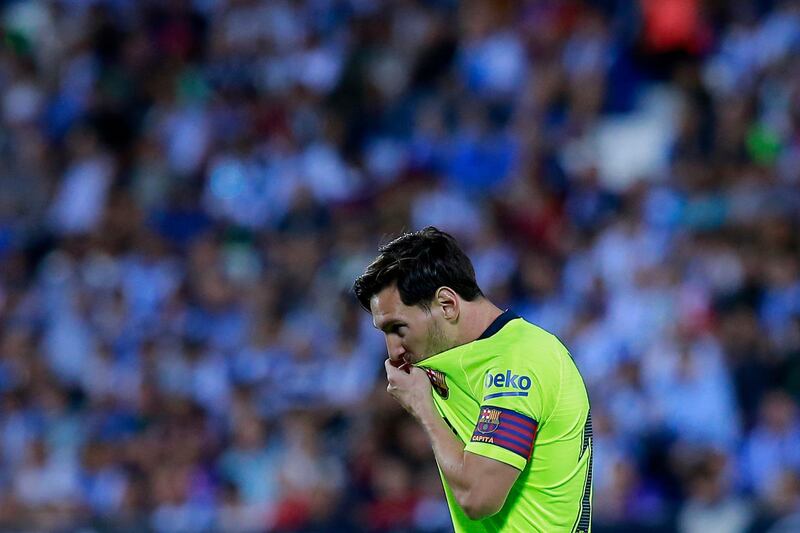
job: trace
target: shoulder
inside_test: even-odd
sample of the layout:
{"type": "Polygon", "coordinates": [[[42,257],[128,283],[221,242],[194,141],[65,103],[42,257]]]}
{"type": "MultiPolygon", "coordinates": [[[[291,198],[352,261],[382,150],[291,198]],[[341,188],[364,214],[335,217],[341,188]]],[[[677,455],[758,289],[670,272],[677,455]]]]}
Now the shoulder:
{"type": "Polygon", "coordinates": [[[536,391],[539,395],[557,392],[562,376],[565,363],[569,357],[567,350],[557,337],[542,328],[522,319],[518,319],[509,323],[493,344],[487,346],[485,353],[491,354],[482,365],[482,386],[487,395],[516,392],[515,396],[529,396],[523,393],[536,391]]]}
{"type": "Polygon", "coordinates": [[[566,350],[555,336],[543,329],[521,318],[516,318],[509,322],[498,332],[490,337],[476,341],[469,352],[461,360],[462,366],[470,377],[481,383],[482,387],[501,386],[518,385],[519,381],[512,376],[524,377],[522,385],[528,385],[529,380],[536,381],[536,375],[543,375],[547,381],[552,381],[553,376],[558,373],[566,350]]]}
{"type": "Polygon", "coordinates": [[[505,362],[525,365],[540,364],[544,362],[556,360],[567,351],[563,344],[555,335],[544,329],[521,318],[517,318],[508,323],[501,333],[486,341],[494,341],[486,346],[495,348],[494,353],[495,359],[505,362]]]}

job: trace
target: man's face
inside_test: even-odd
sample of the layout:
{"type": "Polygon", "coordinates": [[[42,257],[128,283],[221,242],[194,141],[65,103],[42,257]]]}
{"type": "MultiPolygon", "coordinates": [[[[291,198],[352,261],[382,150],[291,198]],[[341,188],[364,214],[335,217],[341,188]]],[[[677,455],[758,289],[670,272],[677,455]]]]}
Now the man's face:
{"type": "Polygon", "coordinates": [[[390,359],[394,362],[405,360],[411,363],[416,363],[431,356],[451,348],[453,344],[446,337],[438,321],[445,319],[441,316],[441,310],[434,304],[429,312],[418,306],[408,306],[403,303],[395,285],[391,285],[373,296],[370,301],[370,308],[375,327],[384,333],[390,359]]]}

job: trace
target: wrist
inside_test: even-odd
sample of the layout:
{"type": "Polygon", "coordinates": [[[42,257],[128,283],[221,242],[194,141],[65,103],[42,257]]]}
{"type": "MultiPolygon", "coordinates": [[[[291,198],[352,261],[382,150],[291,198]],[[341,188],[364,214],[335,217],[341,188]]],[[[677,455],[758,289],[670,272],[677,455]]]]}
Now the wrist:
{"type": "Polygon", "coordinates": [[[418,421],[424,426],[428,425],[439,418],[434,405],[432,397],[427,399],[427,400],[420,403],[414,411],[414,414],[418,421]]]}

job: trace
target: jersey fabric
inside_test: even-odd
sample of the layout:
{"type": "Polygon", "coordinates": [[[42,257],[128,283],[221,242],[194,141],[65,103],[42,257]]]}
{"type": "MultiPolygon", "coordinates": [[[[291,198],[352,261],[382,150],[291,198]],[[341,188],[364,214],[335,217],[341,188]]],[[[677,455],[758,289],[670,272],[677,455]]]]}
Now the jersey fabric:
{"type": "Polygon", "coordinates": [[[543,533],[569,532],[586,533],[591,531],[592,467],[592,441],[590,407],[585,385],[568,351],[557,337],[509,312],[504,312],[477,340],[438,354],[418,363],[427,372],[433,386],[432,392],[437,410],[465,446],[466,451],[505,463],[521,471],[503,507],[497,514],[482,520],[473,521],[461,510],[443,475],[442,480],[456,533],[504,532],[543,533]]]}

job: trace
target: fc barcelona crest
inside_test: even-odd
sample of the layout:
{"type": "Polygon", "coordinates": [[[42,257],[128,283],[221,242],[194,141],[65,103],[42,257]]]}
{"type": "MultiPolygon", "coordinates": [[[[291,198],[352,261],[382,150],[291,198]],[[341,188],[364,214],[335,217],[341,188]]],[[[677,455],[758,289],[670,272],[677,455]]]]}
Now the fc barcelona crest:
{"type": "Polygon", "coordinates": [[[483,434],[491,434],[500,426],[500,410],[488,408],[483,407],[481,412],[476,429],[479,432],[483,434]]]}
{"type": "Polygon", "coordinates": [[[446,382],[445,374],[439,371],[427,368],[424,368],[434,389],[440,397],[446,400],[449,396],[449,388],[446,382]]]}

